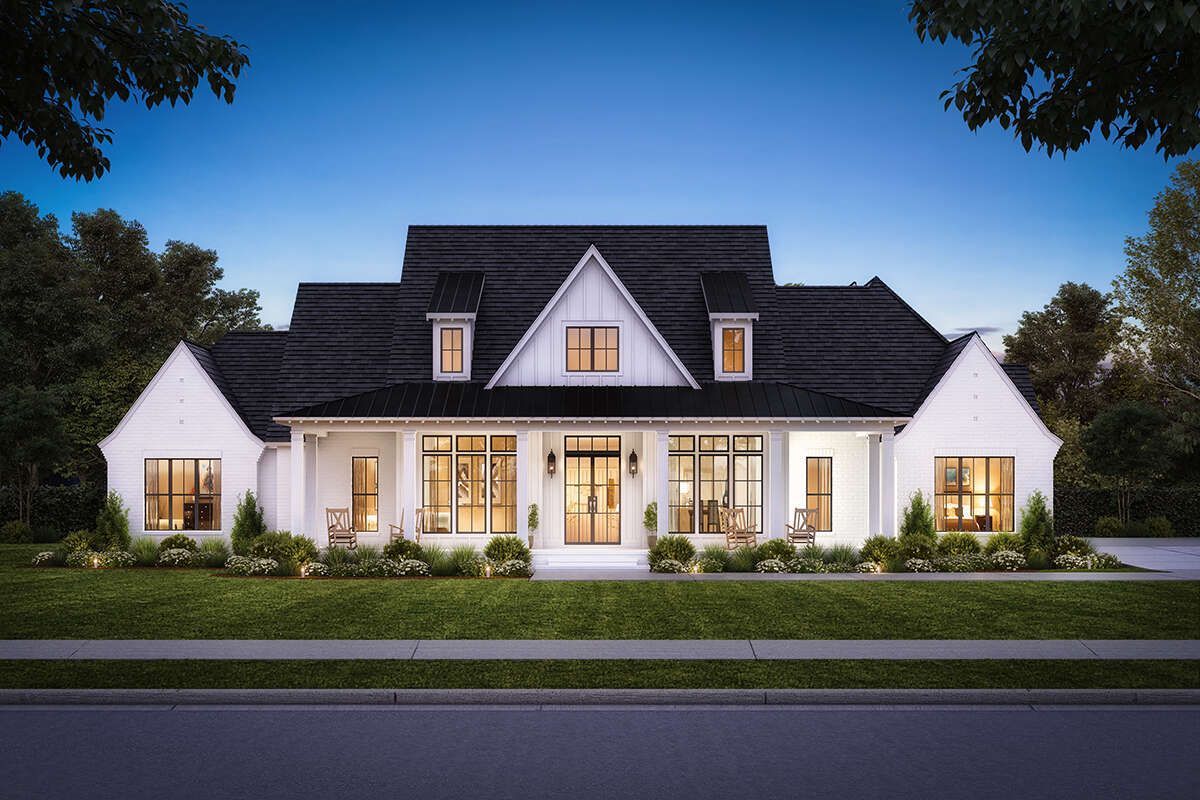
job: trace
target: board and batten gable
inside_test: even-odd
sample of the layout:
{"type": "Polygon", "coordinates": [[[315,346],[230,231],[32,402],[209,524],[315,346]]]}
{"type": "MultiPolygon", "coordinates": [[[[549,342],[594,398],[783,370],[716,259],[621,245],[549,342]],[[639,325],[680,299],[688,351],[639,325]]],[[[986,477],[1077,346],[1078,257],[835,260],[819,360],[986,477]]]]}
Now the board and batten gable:
{"type": "Polygon", "coordinates": [[[565,385],[676,386],[696,386],[691,377],[597,251],[591,247],[492,379],[488,386],[561,386],[565,385]],[[611,373],[587,372],[571,373],[566,370],[566,329],[570,326],[616,326],[619,330],[619,370],[611,373]]]}
{"type": "Polygon", "coordinates": [[[263,442],[253,435],[184,343],[180,342],[115,429],[99,445],[107,463],[108,489],[118,493],[129,510],[130,531],[134,535],[169,535],[170,531],[145,531],[145,458],[221,458],[221,531],[188,531],[188,535],[199,537],[220,534],[228,537],[239,496],[259,489],[259,461],[265,447],[263,442]]]}
{"type": "Polygon", "coordinates": [[[1053,501],[1053,462],[1062,441],[1051,432],[1008,377],[999,363],[977,334],[966,346],[895,441],[897,520],[901,516],[911,494],[920,489],[932,502],[936,456],[1014,457],[1014,527],[1019,529],[1021,509],[1034,491],[1041,491],[1051,505],[1053,501]]]}

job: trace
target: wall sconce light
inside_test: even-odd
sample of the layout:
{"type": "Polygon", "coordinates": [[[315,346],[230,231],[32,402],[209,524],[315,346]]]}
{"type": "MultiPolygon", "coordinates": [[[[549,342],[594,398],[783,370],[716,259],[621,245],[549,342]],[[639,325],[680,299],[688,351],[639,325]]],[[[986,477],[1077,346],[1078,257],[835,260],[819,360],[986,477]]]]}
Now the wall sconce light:
{"type": "Polygon", "coordinates": [[[630,476],[636,476],[638,473],[638,458],[635,450],[631,450],[628,461],[628,468],[630,476]]]}
{"type": "Polygon", "coordinates": [[[547,457],[546,467],[548,476],[554,476],[556,472],[556,457],[554,451],[551,449],[547,457]]]}

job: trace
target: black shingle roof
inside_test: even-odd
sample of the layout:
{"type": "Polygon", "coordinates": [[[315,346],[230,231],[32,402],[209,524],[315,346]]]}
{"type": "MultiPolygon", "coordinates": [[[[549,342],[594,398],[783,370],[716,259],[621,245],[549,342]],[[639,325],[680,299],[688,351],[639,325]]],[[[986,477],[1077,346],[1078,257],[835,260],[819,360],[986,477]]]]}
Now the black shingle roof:
{"type": "MultiPolygon", "coordinates": [[[[775,286],[765,226],[411,226],[400,283],[301,283],[288,332],[230,334],[211,348],[192,348],[254,432],[267,440],[287,440],[287,430],[270,419],[297,410],[331,412],[334,407],[393,410],[417,417],[442,409],[445,416],[518,416],[510,409],[541,408],[541,417],[581,416],[699,416],[806,416],[806,410],[834,416],[911,416],[958,350],[876,277],[862,286],[775,286]],[[483,388],[592,243],[702,388],[483,388]],[[432,339],[427,313],[436,308],[463,314],[478,288],[472,383],[431,383],[432,339]],[[755,310],[755,382],[713,384],[709,308],[755,310]]],[[[1012,364],[1004,368],[1031,403],[1033,398],[1027,372],[1012,364]]]]}
{"type": "Polygon", "coordinates": [[[709,314],[718,314],[757,313],[758,309],[748,282],[745,273],[736,271],[721,271],[719,272],[701,272],[701,283],[707,309],[709,314]]]}
{"type": "Polygon", "coordinates": [[[484,273],[476,271],[439,272],[426,312],[433,314],[473,314],[477,312],[485,280],[484,273]]]}
{"type": "Polygon", "coordinates": [[[485,382],[446,382],[422,381],[405,383],[294,410],[281,416],[315,419],[334,418],[364,418],[559,419],[563,418],[656,419],[705,418],[723,419],[850,418],[895,418],[893,412],[780,383],[752,381],[702,383],[699,391],[686,387],[621,387],[617,386],[497,387],[485,390],[485,382]]]}

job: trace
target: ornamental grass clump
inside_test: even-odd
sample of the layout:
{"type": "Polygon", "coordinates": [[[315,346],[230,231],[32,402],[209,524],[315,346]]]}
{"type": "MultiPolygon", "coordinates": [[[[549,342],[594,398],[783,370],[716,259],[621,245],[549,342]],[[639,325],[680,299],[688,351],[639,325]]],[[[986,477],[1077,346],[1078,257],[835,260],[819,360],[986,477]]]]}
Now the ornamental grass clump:
{"type": "Polygon", "coordinates": [[[444,547],[436,544],[423,544],[422,549],[422,560],[427,563],[432,576],[447,577],[455,574],[455,566],[444,547]]]}
{"type": "Polygon", "coordinates": [[[130,551],[134,556],[138,566],[148,567],[153,566],[157,563],[159,552],[158,543],[150,537],[146,536],[142,536],[133,540],[130,547],[130,551]]]}
{"type": "Polygon", "coordinates": [[[485,560],[474,546],[469,544],[461,544],[450,549],[449,558],[453,564],[454,570],[452,574],[465,577],[478,577],[484,574],[485,560]]]}
{"type": "Polygon", "coordinates": [[[724,546],[715,544],[706,546],[697,557],[696,563],[700,573],[720,573],[726,570],[730,555],[724,546]]]}
{"type": "Polygon", "coordinates": [[[659,567],[660,561],[669,560],[684,565],[684,570],[674,570],[673,568],[667,571],[685,571],[695,557],[696,553],[695,546],[687,536],[671,534],[659,537],[653,547],[649,549],[648,560],[650,570],[654,572],[663,572],[659,567]]]}
{"type": "Polygon", "coordinates": [[[203,541],[195,558],[201,566],[214,569],[222,568],[232,553],[229,546],[224,540],[216,538],[210,538],[203,541]]]}
{"type": "Polygon", "coordinates": [[[852,546],[847,544],[835,544],[828,548],[825,557],[826,562],[832,566],[843,568],[839,571],[850,571],[860,560],[860,552],[852,546]]]}
{"type": "Polygon", "coordinates": [[[743,545],[728,553],[726,564],[726,571],[731,572],[744,573],[753,572],[757,561],[757,550],[748,546],[743,545]]]}

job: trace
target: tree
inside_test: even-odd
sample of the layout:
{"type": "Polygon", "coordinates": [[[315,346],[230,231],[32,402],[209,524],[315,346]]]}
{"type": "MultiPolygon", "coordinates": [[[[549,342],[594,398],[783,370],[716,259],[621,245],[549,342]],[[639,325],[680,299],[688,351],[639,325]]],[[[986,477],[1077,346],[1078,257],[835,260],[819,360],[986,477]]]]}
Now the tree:
{"type": "Polygon", "coordinates": [[[1027,504],[1021,513],[1020,534],[1024,551],[1029,553],[1036,549],[1048,555],[1053,553],[1054,538],[1053,519],[1047,506],[1045,496],[1039,491],[1035,491],[1029,498],[1027,504]]]}
{"type": "Polygon", "coordinates": [[[1015,333],[1004,337],[1005,360],[1028,365],[1039,404],[1056,409],[1060,414],[1083,420],[1090,418],[1094,412],[1095,389],[1105,376],[1102,362],[1116,345],[1120,324],[1119,315],[1111,308],[1110,297],[1087,285],[1068,282],[1062,285],[1055,296],[1041,311],[1024,312],[1015,333]]]}
{"type": "Polygon", "coordinates": [[[27,386],[4,386],[0,393],[0,479],[12,486],[16,496],[18,519],[31,524],[34,492],[39,484],[43,469],[53,467],[68,454],[68,444],[60,424],[59,414],[60,408],[58,397],[52,392],[27,386]]]}
{"type": "Polygon", "coordinates": [[[97,515],[93,539],[98,549],[111,550],[128,550],[131,544],[128,516],[128,512],[123,503],[119,494],[111,490],[107,495],[104,503],[97,515]]]}
{"type": "Polygon", "coordinates": [[[1128,401],[1100,412],[1083,434],[1082,444],[1092,468],[1097,473],[1113,481],[1117,490],[1118,514],[1123,523],[1129,521],[1129,502],[1132,489],[1169,472],[1174,458],[1168,433],[1168,420],[1162,411],[1152,407],[1128,401]]]}
{"type": "Polygon", "coordinates": [[[236,508],[231,533],[231,543],[233,551],[239,555],[249,555],[253,541],[267,532],[263,509],[258,505],[255,493],[248,490],[244,495],[240,497],[236,508]]]}
{"type": "Polygon", "coordinates": [[[1200,162],[1190,161],[1180,163],[1167,188],[1157,196],[1149,215],[1149,230],[1145,236],[1127,238],[1125,250],[1128,265],[1113,285],[1118,311],[1126,320],[1122,332],[1121,358],[1144,366],[1146,374],[1167,400],[1174,438],[1188,451],[1200,450],[1200,162]]]}
{"type": "Polygon", "coordinates": [[[908,17],[921,41],[954,39],[971,48],[974,61],[962,70],[966,76],[942,93],[947,110],[953,104],[972,131],[994,122],[1013,132],[1027,152],[1036,144],[1051,155],[1076,150],[1089,141],[1097,126],[1102,136],[1135,150],[1157,135],[1156,151],[1167,157],[1183,155],[1200,143],[1200,17],[1197,5],[1173,0],[1079,0],[1029,3],[1021,0],[913,0],[908,17]]]}
{"type": "Polygon", "coordinates": [[[183,4],[158,0],[94,0],[64,3],[51,0],[7,0],[0,9],[0,115],[0,139],[14,136],[31,147],[64,177],[93,180],[111,167],[99,145],[112,142],[112,131],[92,124],[103,120],[108,102],[133,98],[151,108],[165,101],[190,103],[201,80],[205,80],[213,94],[232,104],[236,79],[250,61],[241,44],[226,36],[213,35],[190,20],[183,4]]]}

